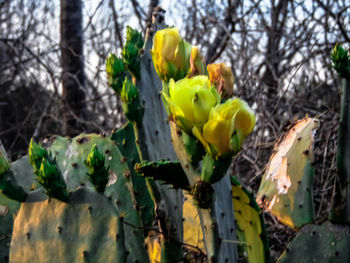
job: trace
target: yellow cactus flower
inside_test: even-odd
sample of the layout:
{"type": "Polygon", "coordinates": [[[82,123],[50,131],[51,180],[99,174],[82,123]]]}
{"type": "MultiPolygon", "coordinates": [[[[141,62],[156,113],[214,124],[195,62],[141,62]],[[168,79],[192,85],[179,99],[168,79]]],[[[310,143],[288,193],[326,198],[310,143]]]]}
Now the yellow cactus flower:
{"type": "Polygon", "coordinates": [[[207,67],[208,72],[210,81],[218,90],[221,95],[224,99],[232,97],[233,93],[234,85],[234,77],[232,72],[230,68],[223,63],[218,63],[220,64],[209,64],[207,67]]]}
{"type": "Polygon", "coordinates": [[[218,105],[211,109],[207,123],[205,123],[202,130],[198,129],[199,128],[194,126],[193,133],[201,142],[206,149],[213,157],[217,158],[223,155],[230,154],[236,154],[239,150],[245,138],[253,131],[255,124],[255,116],[252,110],[245,101],[235,98],[233,99],[229,99],[224,103],[218,105]]]}
{"type": "Polygon", "coordinates": [[[169,107],[170,111],[180,128],[181,128],[186,132],[191,133],[193,127],[196,126],[202,127],[207,122],[210,110],[220,102],[220,95],[215,88],[210,83],[207,76],[196,76],[191,79],[187,78],[175,82],[172,78],[169,83],[169,96],[163,91],[163,95],[169,107]]]}
{"type": "Polygon", "coordinates": [[[193,46],[191,50],[190,57],[190,67],[188,77],[192,77],[196,75],[207,75],[206,65],[204,61],[204,59],[197,46],[193,46]]]}
{"type": "Polygon", "coordinates": [[[182,79],[186,76],[190,66],[190,55],[192,46],[187,42],[181,38],[177,28],[167,28],[162,30],[157,31],[153,39],[153,46],[151,50],[150,50],[155,68],[158,75],[160,79],[164,81],[168,81],[172,78],[176,80],[182,79]]]}

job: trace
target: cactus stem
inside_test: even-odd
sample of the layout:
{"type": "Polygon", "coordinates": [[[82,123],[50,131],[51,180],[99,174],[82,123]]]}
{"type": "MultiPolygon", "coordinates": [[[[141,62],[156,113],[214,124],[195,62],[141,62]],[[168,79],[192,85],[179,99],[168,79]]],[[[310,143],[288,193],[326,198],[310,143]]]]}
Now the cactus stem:
{"type": "MultiPolygon", "coordinates": [[[[133,122],[133,125],[135,137],[136,146],[138,153],[140,161],[142,161],[145,159],[143,158],[147,156],[147,153],[143,152],[142,149],[145,149],[146,152],[147,147],[142,147],[142,145],[138,142],[142,142],[145,141],[140,139],[141,136],[144,137],[143,134],[139,134],[143,131],[141,127],[135,122],[133,122]]],[[[146,178],[146,185],[149,191],[151,197],[156,207],[156,205],[159,201],[160,203],[160,194],[156,187],[155,186],[153,180],[151,180],[148,178],[146,178]]]]}
{"type": "Polygon", "coordinates": [[[338,138],[337,161],[337,189],[336,189],[334,201],[330,216],[330,218],[333,222],[340,223],[350,223],[350,192],[349,185],[346,183],[350,181],[350,102],[349,104],[350,96],[350,79],[343,79],[342,87],[340,120],[339,125],[338,138]]]}

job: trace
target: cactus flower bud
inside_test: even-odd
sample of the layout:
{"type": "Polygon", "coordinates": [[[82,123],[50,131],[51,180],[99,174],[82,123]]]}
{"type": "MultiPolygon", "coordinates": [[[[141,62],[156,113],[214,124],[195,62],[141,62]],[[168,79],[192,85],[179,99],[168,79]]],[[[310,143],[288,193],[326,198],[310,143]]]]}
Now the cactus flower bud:
{"type": "Polygon", "coordinates": [[[190,66],[190,61],[191,45],[187,42],[181,38],[177,28],[167,28],[162,30],[157,31],[153,39],[153,46],[151,50],[150,50],[155,68],[156,71],[160,79],[167,82],[172,78],[175,80],[183,79],[187,74],[190,66]]]}
{"type": "Polygon", "coordinates": [[[41,163],[40,168],[37,173],[37,179],[40,184],[44,187],[48,196],[52,197],[65,202],[68,201],[69,197],[67,190],[66,182],[65,181],[57,167],[55,161],[53,161],[53,162],[46,158],[42,158],[42,162],[41,163]]]}
{"type": "Polygon", "coordinates": [[[350,79],[350,56],[348,51],[338,44],[336,44],[331,54],[331,58],[333,63],[333,68],[337,71],[341,78],[350,79]]]}
{"type": "Polygon", "coordinates": [[[39,171],[42,161],[43,158],[47,158],[48,155],[47,150],[40,145],[36,143],[35,143],[33,139],[31,139],[28,152],[29,160],[32,165],[34,169],[35,174],[36,173],[39,171]]]}
{"type": "Polygon", "coordinates": [[[211,108],[220,102],[220,95],[215,88],[211,86],[207,76],[196,76],[190,79],[186,78],[175,82],[172,78],[169,83],[169,97],[164,91],[163,94],[165,100],[168,104],[172,116],[180,128],[186,132],[191,133],[193,127],[198,126],[202,127],[207,122],[209,113],[211,108]]]}
{"type": "Polygon", "coordinates": [[[105,168],[105,158],[103,154],[99,151],[96,144],[94,144],[90,152],[87,157],[85,163],[88,169],[88,177],[91,182],[95,187],[97,192],[104,192],[106,186],[108,182],[108,168],[105,168]]]}
{"type": "Polygon", "coordinates": [[[1,143],[0,146],[0,175],[4,174],[4,173],[10,169],[10,164],[7,159],[6,154],[2,147],[1,148],[1,143]]]}
{"type": "Polygon", "coordinates": [[[193,46],[191,50],[190,59],[190,68],[189,72],[188,77],[192,77],[198,75],[207,75],[207,71],[205,61],[204,63],[204,59],[197,46],[193,46]]]}
{"type": "Polygon", "coordinates": [[[139,99],[139,93],[137,87],[131,83],[128,79],[129,78],[125,78],[122,89],[120,95],[122,101],[126,102],[130,102],[136,100],[138,97],[139,99]]]}
{"type": "Polygon", "coordinates": [[[221,95],[223,99],[226,99],[232,97],[233,93],[234,85],[234,77],[232,72],[230,68],[223,63],[219,63],[221,64],[209,64],[207,67],[209,77],[211,84],[215,85],[215,86],[221,95]]]}
{"type": "Polygon", "coordinates": [[[127,26],[126,37],[126,41],[134,45],[139,49],[141,49],[143,47],[144,43],[143,38],[141,33],[134,29],[129,26],[127,26]]]}
{"type": "Polygon", "coordinates": [[[124,112],[125,115],[130,121],[140,123],[142,120],[143,115],[144,111],[139,98],[139,93],[137,87],[130,82],[127,78],[125,78],[122,89],[120,95],[122,101],[122,105],[124,112]]]}
{"type": "Polygon", "coordinates": [[[111,54],[107,60],[106,65],[106,70],[108,78],[108,85],[113,88],[113,90],[118,93],[119,95],[122,88],[124,79],[126,74],[125,70],[125,66],[123,61],[122,59],[117,57],[115,54],[111,54]]]}
{"type": "Polygon", "coordinates": [[[204,124],[202,131],[196,127],[194,128],[193,133],[202,143],[208,152],[216,159],[222,155],[235,154],[239,151],[244,139],[252,132],[255,125],[255,117],[253,112],[246,102],[237,98],[227,100],[225,103],[217,105],[216,107],[212,108],[209,114],[208,122],[204,124]]]}

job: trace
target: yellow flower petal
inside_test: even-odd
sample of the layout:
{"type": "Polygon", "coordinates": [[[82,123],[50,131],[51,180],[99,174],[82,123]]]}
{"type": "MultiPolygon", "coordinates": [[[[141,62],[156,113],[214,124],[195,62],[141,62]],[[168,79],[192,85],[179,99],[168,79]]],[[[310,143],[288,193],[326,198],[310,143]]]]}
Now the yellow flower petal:
{"type": "Polygon", "coordinates": [[[230,146],[229,148],[230,138],[230,128],[231,122],[227,120],[211,120],[213,121],[209,121],[204,125],[203,130],[203,136],[205,140],[215,147],[215,148],[220,155],[230,152],[230,146]]]}
{"type": "MultiPolygon", "coordinates": [[[[214,107],[210,110],[208,121],[203,127],[202,137],[205,141],[205,144],[201,141],[206,148],[214,147],[215,151],[210,153],[214,158],[230,153],[234,154],[238,152],[245,138],[253,131],[255,123],[255,117],[253,112],[245,101],[236,98],[227,100],[225,103],[219,104],[214,107]],[[205,146],[209,143],[209,147],[205,146]]],[[[198,137],[200,136],[196,135],[194,136],[198,137]]]]}
{"type": "MultiPolygon", "coordinates": [[[[220,102],[220,94],[211,86],[207,76],[196,76],[191,79],[187,78],[175,82],[172,78],[169,82],[169,96],[165,97],[170,109],[173,118],[179,120],[179,117],[186,119],[186,132],[191,132],[192,128],[197,125],[202,127],[208,119],[210,110],[220,102]],[[187,130],[189,126],[189,122],[191,124],[190,131],[187,130]]],[[[183,129],[184,125],[180,123],[183,129]]]]}
{"type": "Polygon", "coordinates": [[[161,80],[168,81],[172,78],[176,80],[181,79],[186,76],[190,66],[190,57],[191,45],[182,39],[178,32],[177,28],[168,28],[161,30],[157,31],[153,39],[153,46],[151,52],[152,57],[154,66],[157,73],[161,80]]]}

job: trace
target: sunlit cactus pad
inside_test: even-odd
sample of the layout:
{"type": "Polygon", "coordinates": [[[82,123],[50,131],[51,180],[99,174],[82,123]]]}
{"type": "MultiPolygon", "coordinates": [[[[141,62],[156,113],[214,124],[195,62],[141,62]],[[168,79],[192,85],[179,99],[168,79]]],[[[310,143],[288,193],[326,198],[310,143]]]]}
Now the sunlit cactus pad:
{"type": "MultiPolygon", "coordinates": [[[[50,199],[45,201],[32,203],[23,203],[15,221],[10,250],[10,262],[18,262],[22,263],[31,262],[124,262],[128,253],[125,249],[125,240],[123,237],[124,226],[118,222],[122,219],[116,212],[111,202],[104,196],[85,189],[80,189],[70,196],[69,204],[55,199],[50,199]]],[[[132,235],[127,238],[136,240],[132,235]]]]}
{"type": "Polygon", "coordinates": [[[9,245],[11,241],[11,238],[14,218],[18,211],[20,206],[20,203],[14,200],[10,199],[1,193],[0,194],[0,262],[8,262],[9,258],[9,245]]]}
{"type": "Polygon", "coordinates": [[[313,132],[317,125],[317,119],[306,117],[294,123],[290,129],[283,135],[279,142],[275,145],[273,153],[268,164],[257,195],[257,201],[260,207],[270,212],[275,216],[283,223],[292,228],[298,228],[307,223],[313,222],[314,214],[312,195],[313,167],[311,166],[312,156],[313,132]]]}
{"type": "Polygon", "coordinates": [[[233,177],[231,177],[232,193],[232,197],[235,217],[237,230],[236,229],[237,236],[241,244],[240,248],[243,248],[243,252],[247,258],[249,262],[259,262],[263,263],[270,262],[269,247],[265,227],[260,208],[258,206],[253,195],[246,189],[233,177]]]}

